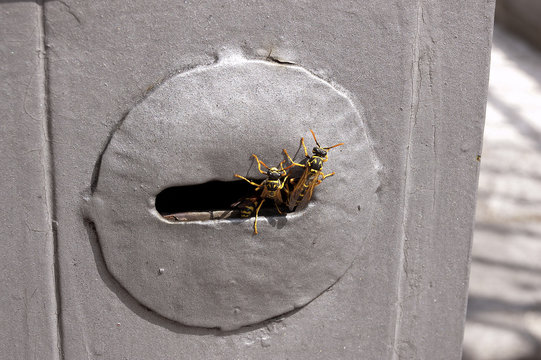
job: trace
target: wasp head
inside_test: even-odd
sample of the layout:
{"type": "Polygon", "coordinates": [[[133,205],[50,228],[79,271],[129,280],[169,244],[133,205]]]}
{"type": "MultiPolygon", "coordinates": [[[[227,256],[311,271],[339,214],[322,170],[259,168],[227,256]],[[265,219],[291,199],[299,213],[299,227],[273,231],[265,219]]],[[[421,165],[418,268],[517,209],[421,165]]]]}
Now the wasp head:
{"type": "Polygon", "coordinates": [[[314,147],[312,151],[315,156],[321,157],[325,157],[327,155],[327,151],[320,147],[314,147]]]}
{"type": "Polygon", "coordinates": [[[267,175],[269,179],[274,180],[278,180],[282,175],[282,171],[275,167],[273,167],[267,170],[267,175]]]}

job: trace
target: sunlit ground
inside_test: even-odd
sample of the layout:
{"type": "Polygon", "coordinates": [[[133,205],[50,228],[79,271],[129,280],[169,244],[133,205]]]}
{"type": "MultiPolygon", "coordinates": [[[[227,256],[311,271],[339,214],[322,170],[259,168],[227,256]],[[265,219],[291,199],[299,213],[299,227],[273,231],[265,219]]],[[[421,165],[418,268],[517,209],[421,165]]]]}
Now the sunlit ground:
{"type": "Polygon", "coordinates": [[[476,227],[474,236],[467,320],[464,341],[464,360],[526,360],[541,359],[541,53],[502,29],[496,28],[494,34],[488,102],[477,206],[476,227]]]}

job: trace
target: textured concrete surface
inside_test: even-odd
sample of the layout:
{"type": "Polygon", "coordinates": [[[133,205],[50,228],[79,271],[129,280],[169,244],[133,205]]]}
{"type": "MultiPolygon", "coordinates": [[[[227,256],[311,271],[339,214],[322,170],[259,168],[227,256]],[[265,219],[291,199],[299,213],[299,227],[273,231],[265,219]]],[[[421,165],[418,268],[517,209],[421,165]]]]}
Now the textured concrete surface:
{"type": "Polygon", "coordinates": [[[167,358],[180,352],[201,358],[343,358],[430,358],[452,359],[460,357],[471,232],[479,156],[485,107],[493,2],[472,3],[467,6],[446,2],[372,2],[355,5],[348,2],[253,2],[162,2],[159,8],[145,1],[115,2],[66,1],[45,3],[53,138],[59,223],[58,234],[63,313],[62,322],[66,357],[76,358],[84,356],[167,358]],[[153,85],[175,72],[211,63],[222,49],[239,49],[246,58],[291,60],[326,80],[340,84],[362,105],[376,155],[382,164],[381,185],[378,195],[382,211],[375,214],[373,229],[363,244],[364,250],[339,282],[305,307],[268,324],[262,323],[230,333],[181,326],[149,311],[125,292],[107,271],[99,247],[85,227],[77,200],[89,189],[94,165],[115,125],[153,85]]]}
{"type": "MultiPolygon", "coordinates": [[[[54,199],[51,215],[58,225],[56,233],[58,272],[57,292],[60,309],[58,329],[64,359],[255,359],[459,359],[461,352],[470,246],[488,76],[488,65],[494,1],[473,2],[372,0],[359,3],[347,1],[285,1],[181,1],[95,1],[45,1],[43,21],[47,65],[43,74],[49,109],[47,121],[51,144],[54,199]],[[277,318],[229,332],[180,325],[157,314],[135,300],[109,273],[96,237],[85,219],[81,206],[90,190],[95,165],[117,123],[157,84],[176,73],[215,62],[218,53],[232,49],[249,59],[295,63],[328,82],[340,84],[364,112],[367,132],[380,164],[381,185],[377,190],[378,206],[369,235],[363,241],[363,249],[340,280],[306,306],[277,318]]],[[[21,6],[27,2],[1,2],[1,6],[21,6]]],[[[19,179],[32,179],[32,166],[19,179]]],[[[9,347],[9,358],[16,358],[18,349],[9,347]]],[[[31,143],[24,133],[17,137],[31,143]]],[[[27,254],[22,250],[15,250],[14,255],[27,254]]],[[[246,157],[254,150],[246,148],[246,157]]]]}
{"type": "Polygon", "coordinates": [[[33,2],[10,3],[1,2],[0,10],[0,194],[0,357],[7,359],[56,359],[58,355],[58,342],[53,260],[54,249],[51,222],[51,190],[49,178],[49,148],[47,142],[47,127],[45,115],[43,45],[42,41],[41,8],[33,2]]]}
{"type": "Polygon", "coordinates": [[[541,359],[541,119],[541,52],[533,49],[521,39],[509,34],[500,28],[495,28],[488,105],[481,168],[475,231],[474,236],[467,320],[464,342],[464,360],[512,360],[541,359]]]}

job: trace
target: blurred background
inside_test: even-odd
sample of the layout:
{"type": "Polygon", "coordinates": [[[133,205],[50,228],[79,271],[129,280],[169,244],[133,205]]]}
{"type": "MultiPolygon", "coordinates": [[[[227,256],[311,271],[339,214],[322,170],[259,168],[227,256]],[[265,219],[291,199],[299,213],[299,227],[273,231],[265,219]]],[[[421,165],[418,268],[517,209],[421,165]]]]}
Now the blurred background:
{"type": "Polygon", "coordinates": [[[463,360],[541,360],[541,0],[498,0],[496,10],[496,24],[494,32],[487,111],[479,184],[476,220],[473,244],[467,318],[464,340],[463,360]]]}

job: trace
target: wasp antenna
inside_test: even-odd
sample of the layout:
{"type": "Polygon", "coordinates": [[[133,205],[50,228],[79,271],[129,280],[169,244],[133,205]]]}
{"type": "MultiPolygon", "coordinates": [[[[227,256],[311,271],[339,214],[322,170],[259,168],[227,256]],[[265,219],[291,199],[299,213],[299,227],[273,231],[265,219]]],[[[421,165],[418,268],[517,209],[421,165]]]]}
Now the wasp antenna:
{"type": "Polygon", "coordinates": [[[256,159],[256,160],[259,164],[263,165],[265,168],[269,169],[269,168],[263,161],[259,160],[257,156],[254,154],[251,155],[256,159]]]}
{"type": "Polygon", "coordinates": [[[312,134],[315,141],[317,145],[317,146],[321,148],[321,147],[317,140],[314,132],[310,129],[310,131],[312,134]]]}
{"type": "Polygon", "coordinates": [[[335,147],[337,147],[343,145],[344,145],[344,143],[341,143],[328,147],[323,148],[326,150],[327,150],[331,149],[335,147]]]}
{"type": "Polygon", "coordinates": [[[284,154],[285,154],[289,161],[293,163],[293,160],[289,155],[286,149],[283,149],[284,154]]]}
{"type": "Polygon", "coordinates": [[[292,164],[286,167],[287,168],[282,168],[282,170],[287,170],[295,165],[293,162],[292,164]]]}

